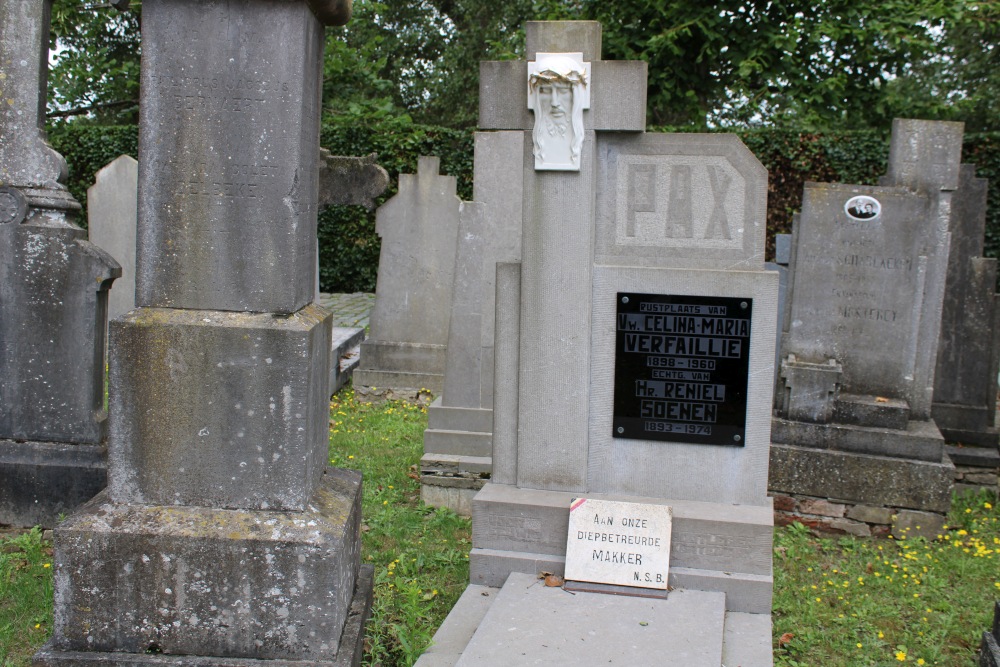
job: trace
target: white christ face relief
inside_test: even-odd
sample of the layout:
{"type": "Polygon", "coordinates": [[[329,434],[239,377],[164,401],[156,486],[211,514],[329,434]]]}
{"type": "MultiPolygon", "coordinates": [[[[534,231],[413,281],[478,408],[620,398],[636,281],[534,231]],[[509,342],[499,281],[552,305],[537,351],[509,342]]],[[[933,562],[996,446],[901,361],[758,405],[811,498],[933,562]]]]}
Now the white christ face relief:
{"type": "Polygon", "coordinates": [[[588,68],[575,57],[580,54],[538,54],[538,61],[529,65],[529,106],[535,113],[533,139],[536,170],[555,170],[580,171],[580,158],[584,135],[583,124],[583,109],[589,106],[589,95],[587,91],[588,68]]]}

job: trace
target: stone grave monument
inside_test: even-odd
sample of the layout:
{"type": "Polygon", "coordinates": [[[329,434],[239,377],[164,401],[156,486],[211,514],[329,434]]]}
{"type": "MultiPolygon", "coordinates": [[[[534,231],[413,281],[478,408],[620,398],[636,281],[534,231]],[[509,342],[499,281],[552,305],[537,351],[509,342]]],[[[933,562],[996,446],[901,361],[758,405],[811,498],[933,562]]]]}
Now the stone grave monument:
{"type": "MultiPolygon", "coordinates": [[[[591,22],[529,22],[527,26],[527,62],[484,63],[481,67],[481,129],[522,132],[523,154],[511,158],[521,169],[521,261],[497,264],[492,480],[473,499],[473,546],[470,556],[470,585],[417,665],[603,664],[614,657],[627,664],[708,665],[770,665],[772,505],[766,494],[778,276],[764,269],[766,171],[735,135],[645,135],[646,63],[601,60],[601,25],[591,22]],[[657,599],[578,591],[574,596],[536,581],[540,573],[565,574],[571,504],[581,499],[669,507],[672,518],[668,597],[657,599]],[[634,628],[653,626],[638,642],[634,628]]],[[[649,594],[652,586],[628,589],[649,594]]]]}
{"type": "Polygon", "coordinates": [[[983,257],[988,181],[975,176],[975,165],[964,164],[960,167],[958,188],[952,195],[951,220],[951,242],[942,315],[941,332],[934,379],[934,393],[931,414],[946,440],[969,445],[979,445],[996,449],[999,439],[995,423],[998,373],[1000,367],[1000,309],[997,305],[996,282],[997,260],[983,257]]]}
{"type": "Polygon", "coordinates": [[[0,524],[53,526],[58,517],[90,499],[105,486],[107,415],[104,405],[105,333],[109,287],[122,270],[111,256],[87,240],[87,233],[73,222],[80,206],[62,183],[67,175],[66,161],[47,144],[44,129],[51,0],[28,0],[0,3],[0,25],[4,26],[0,47],[0,93],[5,104],[0,105],[0,524]]]}
{"type": "Polygon", "coordinates": [[[122,267],[122,275],[117,281],[109,296],[108,319],[114,319],[132,310],[135,305],[135,267],[137,208],[138,162],[129,155],[121,155],[97,172],[94,184],[87,191],[88,234],[91,241],[111,254],[122,267]]]}
{"type": "Polygon", "coordinates": [[[893,126],[888,172],[879,186],[806,183],[802,211],[794,228],[790,283],[783,330],[779,389],[776,397],[777,415],[772,425],[771,490],[788,495],[781,502],[793,506],[798,497],[829,499],[837,502],[833,526],[867,535],[867,524],[884,524],[895,514],[899,526],[913,521],[935,534],[950,505],[954,467],[944,454],[943,440],[931,414],[935,370],[948,259],[953,192],[958,188],[963,127],[960,123],[895,120],[893,126]]]}
{"type": "Polygon", "coordinates": [[[349,16],[350,2],[246,0],[148,0],[144,2],[136,309],[111,323],[109,488],[55,530],[55,618],[53,639],[35,656],[37,665],[357,665],[371,597],[372,568],[360,566],[361,474],[328,467],[328,369],[332,316],[314,303],[319,121],[324,25],[343,25],[349,16]]]}
{"type": "Polygon", "coordinates": [[[458,230],[462,204],[456,193],[456,177],[439,175],[439,158],[420,157],[417,174],[401,174],[398,193],[377,209],[376,230],[382,240],[375,302],[370,318],[369,338],[361,344],[360,364],[354,375],[354,385],[359,397],[372,399],[391,398],[418,399],[427,393],[440,394],[443,388],[458,230]]]}
{"type": "Polygon", "coordinates": [[[443,392],[428,408],[429,426],[424,435],[424,455],[421,462],[421,496],[426,504],[447,507],[463,515],[470,515],[472,498],[489,478],[492,467],[493,392],[495,281],[497,262],[515,262],[520,258],[524,133],[515,131],[476,132],[474,174],[474,202],[463,202],[459,230],[443,392]]]}

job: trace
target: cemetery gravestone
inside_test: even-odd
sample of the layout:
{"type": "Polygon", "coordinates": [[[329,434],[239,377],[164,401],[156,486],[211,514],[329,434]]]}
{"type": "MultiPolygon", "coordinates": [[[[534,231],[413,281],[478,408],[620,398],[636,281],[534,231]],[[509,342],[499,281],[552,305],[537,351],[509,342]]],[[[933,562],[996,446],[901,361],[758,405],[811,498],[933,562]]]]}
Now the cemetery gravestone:
{"type": "Polygon", "coordinates": [[[122,267],[122,276],[116,282],[109,296],[108,319],[114,319],[132,310],[135,304],[135,260],[138,172],[138,162],[130,156],[122,155],[98,171],[94,185],[87,189],[88,232],[91,241],[108,252],[122,267]]]}
{"type": "Polygon", "coordinates": [[[52,640],[35,657],[39,665],[134,664],[273,664],[349,665],[358,663],[372,587],[372,568],[360,567],[360,473],[327,468],[331,315],[311,301],[314,290],[319,119],[324,23],[344,24],[350,3],[252,0],[148,0],[144,3],[137,280],[137,309],[110,324],[110,487],[55,531],[55,624],[52,640]],[[276,53],[274,43],[295,46],[276,53]]]}
{"type": "Polygon", "coordinates": [[[415,398],[426,392],[440,394],[442,389],[451,305],[457,237],[462,204],[456,194],[456,177],[439,175],[439,158],[420,157],[417,175],[401,174],[398,193],[377,210],[376,230],[382,240],[375,302],[370,319],[370,336],[361,346],[360,364],[354,375],[354,385],[361,396],[415,398]]]}
{"type": "MultiPolygon", "coordinates": [[[[734,135],[645,135],[645,63],[601,61],[600,24],[589,22],[528,22],[526,63],[486,63],[481,72],[481,126],[524,133],[520,262],[497,264],[492,480],[473,499],[472,584],[435,638],[440,650],[431,649],[418,664],[501,665],[530,659],[579,664],[590,658],[587,630],[602,622],[588,612],[616,605],[614,596],[578,592],[579,612],[557,602],[551,616],[570,653],[554,656],[539,641],[537,608],[551,604],[544,586],[527,587],[540,572],[564,573],[571,501],[579,498],[669,506],[673,514],[668,599],[648,601],[665,631],[688,620],[711,636],[678,664],[771,664],[770,639],[772,505],[766,494],[777,276],[763,267],[767,172],[734,135]],[[532,136],[538,123],[568,144],[553,150],[532,136]],[[571,90],[531,90],[533,72],[543,73],[539,85],[563,83],[571,90]],[[579,110],[577,93],[584,80],[589,88],[589,109],[579,110]],[[497,600],[486,610],[474,600],[485,593],[497,600]],[[582,111],[582,126],[568,127],[577,111],[582,111]],[[475,630],[464,615],[482,619],[475,630]],[[510,627],[525,627],[525,633],[503,632],[510,627]],[[573,142],[582,135],[578,161],[573,142]],[[536,95],[533,112],[528,110],[528,96],[536,95]]],[[[638,625],[637,611],[621,605],[618,621],[638,625]]],[[[662,656],[680,650],[682,639],[667,637],[662,656]]],[[[609,646],[624,651],[634,642],[618,636],[609,646]]]]}
{"type": "Polygon", "coordinates": [[[896,120],[893,129],[888,174],[878,187],[835,184],[807,184],[793,237],[792,272],[782,344],[782,360],[771,456],[771,490],[854,503],[943,513],[949,509],[953,467],[944,455],[942,438],[930,415],[949,245],[949,215],[952,193],[958,186],[962,124],[896,120]]]}
{"type": "Polygon", "coordinates": [[[429,505],[448,507],[464,515],[471,515],[471,499],[489,477],[492,467],[494,326],[496,266],[498,262],[510,262],[520,259],[520,226],[524,145],[525,137],[520,131],[476,132],[475,155],[474,203],[464,201],[459,230],[443,392],[428,408],[428,427],[424,437],[424,455],[421,461],[421,497],[429,505]]]}
{"type": "Polygon", "coordinates": [[[104,360],[108,289],[122,271],[111,256],[87,240],[86,232],[73,222],[80,207],[62,183],[66,176],[66,161],[45,142],[44,126],[50,1],[32,0],[0,4],[0,21],[5,29],[0,45],[0,92],[5,101],[0,112],[0,524],[53,526],[60,516],[93,497],[106,484],[106,447],[107,417],[104,407],[104,360]]]}
{"type": "Polygon", "coordinates": [[[995,424],[998,368],[1000,364],[1000,310],[997,306],[996,283],[996,260],[983,257],[987,192],[987,179],[975,178],[975,165],[963,164],[960,170],[959,185],[952,198],[952,237],[942,315],[941,334],[934,379],[933,419],[947,440],[960,443],[995,447],[999,441],[995,424]]]}

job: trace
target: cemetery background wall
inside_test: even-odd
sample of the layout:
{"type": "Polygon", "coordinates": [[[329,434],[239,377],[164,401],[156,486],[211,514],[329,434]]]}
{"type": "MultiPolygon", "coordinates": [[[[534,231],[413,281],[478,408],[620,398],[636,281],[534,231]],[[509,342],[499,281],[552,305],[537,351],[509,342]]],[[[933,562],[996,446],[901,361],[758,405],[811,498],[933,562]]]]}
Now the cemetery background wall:
{"type": "MultiPolygon", "coordinates": [[[[770,129],[738,130],[737,134],[769,171],[767,226],[768,259],[774,256],[774,234],[790,232],[792,215],[800,209],[804,181],[874,184],[885,171],[888,152],[888,134],[877,130],[817,133],[770,129]]],[[[403,115],[363,126],[327,120],[322,129],[321,145],[338,155],[363,155],[374,152],[390,176],[390,187],[375,204],[379,204],[396,194],[399,173],[415,173],[419,155],[439,156],[442,174],[458,177],[458,196],[465,201],[472,198],[473,132],[420,124],[403,115]]],[[[330,292],[374,291],[380,245],[375,229],[375,214],[359,206],[329,207],[319,215],[320,290],[330,292]]],[[[98,170],[121,153],[137,157],[137,127],[67,124],[52,127],[49,133],[50,143],[65,156],[70,167],[69,190],[86,209],[86,190],[98,170]]],[[[965,134],[962,161],[977,165],[976,175],[1000,184],[1000,132],[965,134]]],[[[987,215],[985,257],[1000,257],[1000,187],[990,187],[987,215]]]]}

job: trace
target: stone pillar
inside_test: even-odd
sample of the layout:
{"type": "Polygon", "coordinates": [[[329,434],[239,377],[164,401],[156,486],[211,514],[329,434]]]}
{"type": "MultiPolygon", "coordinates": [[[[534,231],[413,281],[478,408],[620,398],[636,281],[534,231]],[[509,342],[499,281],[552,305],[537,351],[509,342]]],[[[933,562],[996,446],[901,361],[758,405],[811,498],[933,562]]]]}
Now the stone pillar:
{"type": "Polygon", "coordinates": [[[128,654],[164,654],[215,665],[223,657],[249,666],[270,660],[307,661],[314,665],[357,664],[371,595],[371,568],[360,568],[360,474],[327,467],[329,373],[332,316],[312,301],[314,294],[319,123],[324,23],[343,3],[335,1],[203,0],[148,0],[144,5],[136,309],[111,324],[109,489],[56,530],[56,623],[52,641],[36,657],[37,664],[104,664],[128,654]]]}
{"type": "Polygon", "coordinates": [[[106,485],[106,415],[104,404],[105,336],[108,290],[122,270],[111,256],[87,241],[87,233],[73,222],[80,207],[62,183],[66,175],[66,161],[46,143],[44,131],[50,0],[28,0],[0,4],[0,23],[5,27],[0,46],[0,94],[5,103],[0,106],[0,524],[52,526],[58,518],[94,496],[106,485]]]}

